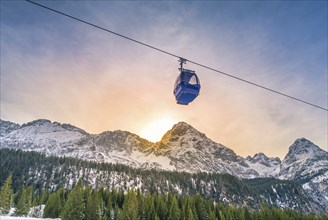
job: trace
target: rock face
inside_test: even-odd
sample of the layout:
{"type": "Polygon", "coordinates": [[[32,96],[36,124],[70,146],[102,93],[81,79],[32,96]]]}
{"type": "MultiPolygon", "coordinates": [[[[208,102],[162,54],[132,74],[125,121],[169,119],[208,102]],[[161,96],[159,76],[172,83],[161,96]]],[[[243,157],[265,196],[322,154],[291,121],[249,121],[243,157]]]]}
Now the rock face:
{"type": "Polygon", "coordinates": [[[284,180],[294,180],[302,184],[303,189],[312,195],[316,201],[322,204],[327,204],[328,200],[328,153],[304,138],[297,139],[290,147],[288,153],[282,161],[278,158],[268,157],[261,152],[251,157],[244,158],[236,155],[234,151],[220,144],[216,143],[188,124],[183,122],[178,123],[164,135],[161,141],[157,143],[153,143],[127,131],[107,131],[97,135],[89,134],[83,130],[71,125],[41,119],[21,125],[6,121],[0,120],[0,143],[2,148],[11,148],[41,152],[47,155],[68,156],[99,162],[121,163],[138,168],[153,168],[167,170],[185,171],[191,173],[199,172],[220,173],[227,173],[240,178],[255,178],[272,177],[284,180]]]}
{"type": "Polygon", "coordinates": [[[246,159],[246,163],[262,177],[276,177],[278,173],[279,175],[281,160],[277,157],[268,157],[264,154],[262,153],[258,153],[253,156],[254,157],[248,156],[246,159]]]}
{"type": "Polygon", "coordinates": [[[160,142],[153,143],[127,131],[108,131],[95,135],[89,134],[80,128],[67,124],[62,124],[44,119],[40,119],[21,125],[6,121],[0,120],[1,147],[16,148],[41,152],[49,155],[70,156],[101,162],[121,163],[138,167],[155,167],[166,170],[173,170],[191,172],[203,172],[228,173],[241,178],[276,177],[283,179],[307,179],[316,177],[328,167],[328,153],[304,138],[297,139],[282,162],[279,158],[268,157],[262,153],[258,153],[251,157],[244,158],[235,154],[233,150],[213,141],[187,123],[179,122],[165,134],[160,142]]]}
{"type": "Polygon", "coordinates": [[[157,168],[167,170],[174,170],[190,172],[208,172],[227,173],[244,178],[260,177],[258,173],[250,168],[243,158],[237,155],[230,149],[220,144],[214,142],[188,124],[181,122],[173,126],[173,128],[164,135],[161,141],[157,143],[153,143],[141,138],[136,135],[126,131],[107,131],[96,135],[92,135],[78,128],[71,125],[41,119],[24,124],[20,126],[14,123],[1,121],[1,147],[16,148],[26,150],[31,150],[41,152],[48,155],[65,156],[70,156],[100,162],[105,162],[120,163],[136,167],[149,168],[157,168]]]}
{"type": "Polygon", "coordinates": [[[317,146],[310,141],[304,138],[300,138],[295,141],[291,146],[288,153],[282,161],[280,171],[277,177],[281,179],[294,180],[302,184],[303,188],[311,194],[312,194],[314,199],[321,204],[327,204],[328,200],[328,153],[317,146]]]}
{"type": "Polygon", "coordinates": [[[159,146],[155,152],[158,155],[164,155],[171,159],[171,165],[173,165],[176,170],[190,172],[209,172],[228,173],[238,177],[247,178],[257,177],[258,173],[250,168],[246,162],[245,164],[245,159],[235,154],[234,151],[220,144],[214,142],[198,131],[191,126],[183,122],[181,122],[173,126],[173,128],[165,134],[159,144],[159,146]]]}
{"type": "Polygon", "coordinates": [[[19,124],[13,123],[9,121],[5,121],[0,119],[0,137],[6,136],[6,135],[15,130],[19,128],[20,126],[19,124]]]}
{"type": "Polygon", "coordinates": [[[304,138],[297,139],[290,147],[289,151],[283,160],[281,164],[280,172],[279,173],[279,177],[283,179],[305,179],[312,178],[320,174],[324,171],[328,171],[328,153],[317,146],[310,141],[304,138]]]}
{"type": "Polygon", "coordinates": [[[16,148],[27,150],[32,150],[41,152],[49,155],[54,154],[52,155],[66,156],[61,153],[64,152],[67,147],[72,146],[76,143],[83,137],[88,136],[86,132],[82,130],[70,125],[60,124],[56,122],[52,123],[48,120],[40,119],[41,120],[36,120],[20,126],[17,126],[8,133],[2,131],[0,132],[5,134],[1,138],[1,147],[16,148]]]}

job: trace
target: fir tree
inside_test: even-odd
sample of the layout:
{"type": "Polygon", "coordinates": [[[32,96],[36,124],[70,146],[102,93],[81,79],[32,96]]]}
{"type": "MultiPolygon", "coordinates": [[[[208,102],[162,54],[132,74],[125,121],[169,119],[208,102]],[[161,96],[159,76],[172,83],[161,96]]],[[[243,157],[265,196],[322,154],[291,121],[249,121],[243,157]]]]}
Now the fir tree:
{"type": "Polygon", "coordinates": [[[118,219],[119,213],[119,209],[117,205],[115,205],[113,212],[113,214],[111,214],[111,219],[114,220],[118,219]]]}
{"type": "Polygon", "coordinates": [[[64,194],[64,190],[62,188],[51,194],[50,195],[47,202],[46,203],[46,207],[45,205],[43,217],[46,218],[57,218],[59,217],[62,210],[63,205],[62,203],[64,194]]]}
{"type": "Polygon", "coordinates": [[[155,210],[154,203],[152,203],[149,209],[145,211],[147,211],[147,218],[145,219],[155,219],[156,215],[157,215],[155,210]]]}
{"type": "Polygon", "coordinates": [[[0,190],[0,214],[8,214],[9,211],[11,207],[13,198],[12,181],[12,175],[8,176],[0,190]]]}
{"type": "Polygon", "coordinates": [[[141,220],[146,219],[146,215],[145,200],[144,195],[140,192],[142,191],[138,190],[137,193],[138,210],[138,215],[141,220]]]}
{"type": "Polygon", "coordinates": [[[162,195],[158,195],[157,201],[156,212],[158,215],[158,216],[161,220],[165,220],[167,217],[167,211],[164,197],[162,195]]]}
{"type": "Polygon", "coordinates": [[[196,220],[196,218],[194,216],[193,212],[191,208],[188,208],[187,214],[185,219],[188,220],[196,220]]]}
{"type": "Polygon", "coordinates": [[[95,220],[100,219],[100,218],[102,215],[100,204],[101,203],[100,198],[97,192],[95,191],[93,191],[87,195],[86,204],[85,215],[85,219],[88,220],[95,220]]]}
{"type": "Polygon", "coordinates": [[[102,193],[104,202],[105,202],[104,206],[105,211],[105,215],[106,215],[108,219],[113,220],[114,218],[114,212],[112,200],[112,194],[110,193],[106,193],[106,191],[103,191],[102,193]],[[107,195],[105,198],[104,195],[107,195]]]}
{"type": "Polygon", "coordinates": [[[123,207],[124,199],[125,199],[123,190],[119,190],[121,191],[116,192],[115,199],[115,201],[120,209],[121,208],[123,207]]]}
{"type": "Polygon", "coordinates": [[[204,200],[198,193],[195,198],[195,207],[197,211],[197,215],[199,220],[207,220],[209,218],[206,208],[204,200]]]}
{"type": "Polygon", "coordinates": [[[32,199],[32,188],[30,187],[26,188],[22,188],[22,191],[21,196],[16,207],[15,214],[17,216],[25,216],[28,214],[31,207],[32,199]]]}
{"type": "Polygon", "coordinates": [[[124,200],[123,208],[121,212],[120,211],[120,216],[122,219],[129,220],[137,220],[138,218],[138,204],[136,194],[134,191],[129,191],[126,196],[124,200]]]}
{"type": "Polygon", "coordinates": [[[46,203],[48,199],[48,193],[45,191],[43,191],[40,198],[39,204],[46,204],[46,203]]]}
{"type": "Polygon", "coordinates": [[[174,196],[171,201],[172,201],[170,208],[168,218],[166,219],[171,220],[176,220],[180,219],[180,211],[178,205],[177,199],[174,196]]]}
{"type": "MultiPolygon", "coordinates": [[[[211,210],[210,209],[208,220],[217,220],[217,219],[213,211],[211,210]]],[[[241,219],[243,219],[242,217],[241,219]]]]}
{"type": "MultiPolygon", "coordinates": [[[[247,207],[244,207],[242,213],[243,211],[243,219],[246,220],[251,220],[252,219],[251,216],[250,212],[249,212],[247,207]]],[[[279,219],[278,217],[277,219],[279,219]]]]}
{"type": "Polygon", "coordinates": [[[61,214],[61,219],[64,220],[81,220],[84,218],[85,206],[83,194],[82,182],[81,178],[73,189],[68,196],[67,201],[66,201],[61,214]]]}

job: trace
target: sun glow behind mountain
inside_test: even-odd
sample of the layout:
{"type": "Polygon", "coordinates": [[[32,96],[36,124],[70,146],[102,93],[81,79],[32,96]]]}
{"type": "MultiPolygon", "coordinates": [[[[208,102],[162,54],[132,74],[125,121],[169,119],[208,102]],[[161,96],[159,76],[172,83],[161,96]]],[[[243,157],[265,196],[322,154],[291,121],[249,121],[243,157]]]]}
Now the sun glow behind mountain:
{"type": "Polygon", "coordinates": [[[169,130],[171,129],[176,122],[173,119],[169,118],[159,118],[161,119],[157,119],[149,123],[141,130],[140,135],[142,137],[148,140],[153,142],[157,142],[161,140],[162,136],[169,130]]]}
{"type": "MultiPolygon", "coordinates": [[[[215,141],[231,147],[239,154],[246,157],[260,151],[271,156],[285,157],[290,141],[304,136],[327,149],[327,115],[325,111],[316,111],[312,108],[256,88],[189,62],[184,66],[198,73],[202,86],[200,96],[187,107],[175,104],[172,88],[177,77],[179,64],[177,59],[123,39],[87,25],[60,16],[24,1],[1,1],[1,25],[1,87],[0,105],[1,119],[22,123],[40,118],[47,118],[76,125],[88,132],[95,134],[105,131],[123,130],[132,132],[153,141],[158,141],[167,129],[170,119],[187,122],[199,129],[215,141]],[[55,33],[48,28],[56,29],[55,33]]],[[[146,1],[141,4],[137,1],[64,1],[42,1],[44,5],[143,42],[233,75],[322,106],[327,106],[327,1],[268,1],[255,3],[251,1],[196,1],[191,4],[187,1],[146,1]],[[179,13],[183,7],[189,13],[179,13]]]]}

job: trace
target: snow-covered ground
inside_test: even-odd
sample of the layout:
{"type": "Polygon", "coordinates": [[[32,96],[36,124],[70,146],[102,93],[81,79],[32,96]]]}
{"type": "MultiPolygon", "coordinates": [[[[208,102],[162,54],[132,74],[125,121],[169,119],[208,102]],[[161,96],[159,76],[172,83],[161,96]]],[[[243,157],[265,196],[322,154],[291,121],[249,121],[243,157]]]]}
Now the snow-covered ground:
{"type": "Polygon", "coordinates": [[[27,216],[28,217],[14,216],[10,216],[15,214],[15,208],[11,208],[8,214],[9,215],[0,215],[0,220],[38,220],[42,219],[55,220],[60,220],[60,218],[53,219],[49,218],[41,218],[39,217],[43,216],[43,211],[45,207],[45,205],[41,205],[39,206],[35,206],[31,208],[27,216]],[[35,217],[30,217],[33,216],[35,217]]]}
{"type": "MultiPolygon", "coordinates": [[[[51,220],[49,219],[51,218],[36,218],[26,217],[22,217],[6,216],[0,216],[0,220],[39,220],[43,219],[43,220],[47,219],[51,220]]],[[[60,220],[58,217],[57,219],[50,219],[52,220],[60,220]]]]}

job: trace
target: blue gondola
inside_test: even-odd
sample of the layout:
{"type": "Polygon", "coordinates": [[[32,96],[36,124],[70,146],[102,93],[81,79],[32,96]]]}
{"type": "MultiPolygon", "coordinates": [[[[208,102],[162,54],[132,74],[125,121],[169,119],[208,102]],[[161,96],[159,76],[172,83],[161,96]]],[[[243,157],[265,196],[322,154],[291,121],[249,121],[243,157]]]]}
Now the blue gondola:
{"type": "Polygon", "coordinates": [[[176,98],[177,104],[186,105],[187,105],[191,102],[199,95],[200,89],[201,88],[199,79],[195,72],[191,70],[185,69],[184,70],[182,66],[185,61],[187,61],[181,58],[180,57],[180,62],[181,68],[179,69],[180,73],[175,83],[174,90],[174,94],[176,98]]]}

